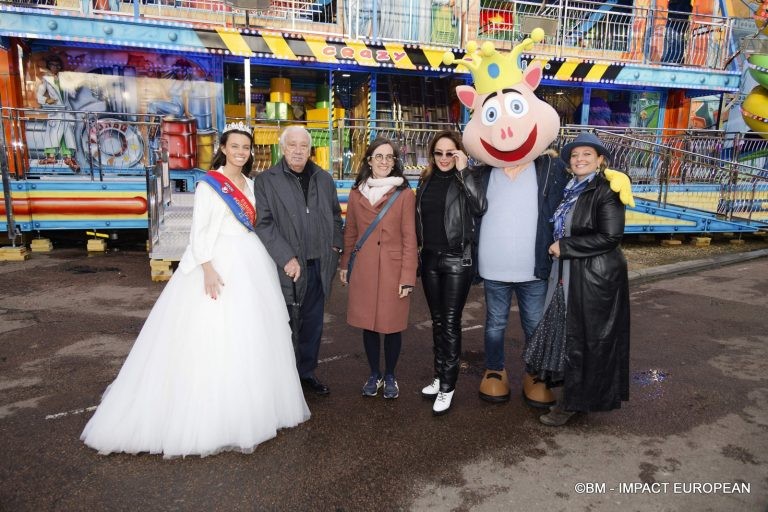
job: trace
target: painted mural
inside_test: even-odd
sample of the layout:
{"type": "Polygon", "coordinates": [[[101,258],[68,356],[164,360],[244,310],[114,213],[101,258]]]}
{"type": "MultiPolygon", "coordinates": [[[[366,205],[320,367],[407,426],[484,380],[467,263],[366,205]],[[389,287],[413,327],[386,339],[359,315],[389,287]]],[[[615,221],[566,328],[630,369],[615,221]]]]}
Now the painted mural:
{"type": "Polygon", "coordinates": [[[218,126],[224,123],[217,113],[217,98],[222,98],[222,84],[214,82],[211,62],[204,57],[194,60],[186,56],[102,49],[51,48],[30,56],[25,75],[25,106],[31,110],[24,126],[30,161],[30,170],[49,173],[80,173],[85,168],[121,173],[133,170],[143,172],[144,165],[153,163],[160,151],[168,151],[171,169],[209,168],[218,126]]]}

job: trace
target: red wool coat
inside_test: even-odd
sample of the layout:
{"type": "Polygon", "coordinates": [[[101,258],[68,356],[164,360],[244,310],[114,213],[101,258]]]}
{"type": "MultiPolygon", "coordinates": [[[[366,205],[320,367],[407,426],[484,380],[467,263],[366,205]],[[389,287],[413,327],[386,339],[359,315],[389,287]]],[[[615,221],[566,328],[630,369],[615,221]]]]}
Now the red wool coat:
{"type": "MultiPolygon", "coordinates": [[[[349,283],[347,322],[352,326],[386,334],[403,331],[407,328],[411,294],[401,299],[398,294],[399,284],[415,286],[417,263],[417,245],[415,229],[415,197],[412,190],[404,189],[368,238],[357,255],[349,283]]],[[[373,206],[357,189],[352,189],[348,199],[341,268],[346,269],[355,244],[388,201],[394,190],[388,193],[373,206]]]]}

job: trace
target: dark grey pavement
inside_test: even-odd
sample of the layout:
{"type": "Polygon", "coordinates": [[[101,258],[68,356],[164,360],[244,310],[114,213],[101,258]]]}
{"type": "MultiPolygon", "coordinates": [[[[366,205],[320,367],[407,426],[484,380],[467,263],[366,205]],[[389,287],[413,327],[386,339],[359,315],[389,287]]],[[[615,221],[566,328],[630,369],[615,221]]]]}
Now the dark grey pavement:
{"type": "Polygon", "coordinates": [[[76,250],[62,250],[21,263],[0,262],[0,511],[83,510],[425,510],[668,511],[713,510],[765,511],[768,503],[768,275],[768,251],[722,256],[705,263],[682,263],[632,274],[632,323],[631,400],[619,411],[587,415],[560,429],[539,425],[537,412],[520,401],[520,327],[513,312],[507,351],[514,396],[508,404],[490,405],[478,400],[477,389],[482,371],[482,327],[484,319],[482,288],[473,287],[464,317],[465,335],[463,366],[452,411],[436,419],[418,392],[431,376],[431,339],[422,291],[417,289],[398,374],[402,396],[394,401],[361,398],[359,390],[367,375],[360,333],[344,324],[346,290],[338,285],[327,313],[320,374],[333,389],[329,397],[308,397],[312,418],[295,429],[285,430],[250,455],[227,453],[207,458],[164,460],[156,456],[98,455],[80,443],[78,437],[102,391],[115,376],[162,284],[150,282],[146,255],[121,251],[91,258],[76,250]]]}

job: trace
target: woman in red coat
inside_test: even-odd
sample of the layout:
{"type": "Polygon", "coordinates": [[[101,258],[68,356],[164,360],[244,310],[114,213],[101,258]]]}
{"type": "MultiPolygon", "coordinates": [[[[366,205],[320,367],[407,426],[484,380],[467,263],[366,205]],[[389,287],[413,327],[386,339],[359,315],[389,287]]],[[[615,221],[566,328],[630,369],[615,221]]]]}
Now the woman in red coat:
{"type": "Polygon", "coordinates": [[[403,167],[397,147],[387,139],[378,138],[369,145],[348,199],[340,277],[343,284],[349,284],[347,323],[363,329],[363,341],[371,373],[362,390],[363,396],[376,396],[383,386],[383,398],[398,398],[399,390],[394,373],[401,347],[401,332],[407,328],[411,294],[416,281],[417,249],[415,226],[415,197],[403,175],[403,167]],[[396,192],[396,198],[355,255],[352,271],[348,274],[347,268],[356,244],[396,192]],[[380,362],[381,334],[384,334],[385,371],[382,378],[380,362]]]}

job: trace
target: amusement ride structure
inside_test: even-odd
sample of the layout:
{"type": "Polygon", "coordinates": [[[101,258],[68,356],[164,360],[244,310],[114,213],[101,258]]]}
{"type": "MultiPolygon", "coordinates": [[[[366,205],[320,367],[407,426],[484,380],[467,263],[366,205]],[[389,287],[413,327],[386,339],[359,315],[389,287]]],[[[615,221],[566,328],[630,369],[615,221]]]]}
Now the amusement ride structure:
{"type": "Polygon", "coordinates": [[[498,49],[509,49],[539,26],[547,35],[532,55],[521,55],[523,66],[536,59],[544,65],[544,79],[537,93],[557,110],[563,123],[558,148],[582,129],[595,129],[614,151],[614,166],[631,175],[639,204],[627,213],[627,233],[756,232],[768,225],[768,2],[675,0],[543,1],[462,0],[1,0],[0,7],[0,159],[4,187],[0,192],[0,229],[8,233],[10,258],[25,258],[24,234],[45,251],[44,233],[54,230],[76,230],[97,240],[127,230],[147,230],[154,277],[164,280],[185,246],[195,183],[210,165],[220,132],[227,122],[242,121],[254,129],[255,173],[279,160],[278,134],[289,123],[306,125],[313,139],[313,159],[333,174],[343,203],[367,143],[377,134],[400,144],[407,171],[415,180],[426,162],[428,141],[439,129],[461,129],[469,117],[454,94],[455,86],[469,82],[467,71],[443,63],[446,51],[460,58],[469,41],[491,41],[498,49]]]}

